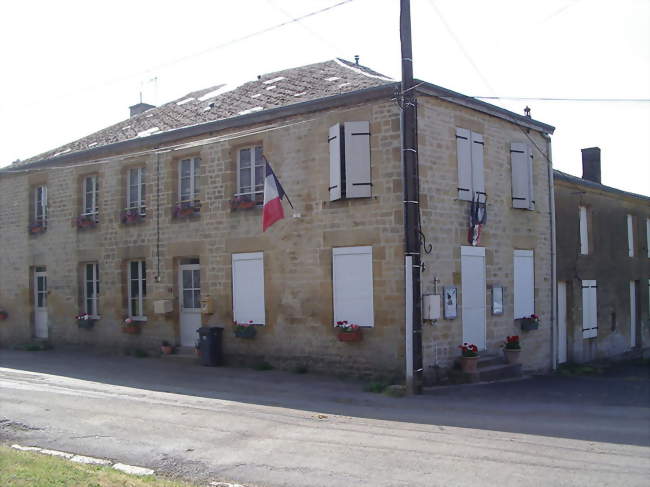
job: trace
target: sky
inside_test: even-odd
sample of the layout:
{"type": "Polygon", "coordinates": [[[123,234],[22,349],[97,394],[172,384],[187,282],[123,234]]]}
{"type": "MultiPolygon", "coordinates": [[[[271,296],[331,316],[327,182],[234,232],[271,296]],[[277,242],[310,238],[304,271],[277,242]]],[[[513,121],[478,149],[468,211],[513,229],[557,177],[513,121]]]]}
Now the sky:
{"type": "MultiPolygon", "coordinates": [[[[223,83],[237,83],[255,79],[257,75],[339,57],[351,60],[359,54],[360,63],[399,81],[400,77],[399,0],[162,0],[60,1],[13,0],[0,3],[0,44],[2,48],[0,86],[0,167],[56,147],[128,118],[128,107],[140,101],[159,105],[196,90],[223,83]],[[325,10],[296,22],[290,20],[319,10],[325,10]]],[[[414,77],[472,96],[502,97],[490,102],[521,114],[530,105],[533,118],[557,127],[553,138],[553,167],[581,177],[581,148],[600,146],[602,153],[602,184],[650,196],[650,102],[508,100],[512,98],[650,99],[650,0],[411,0],[414,77]]]]}

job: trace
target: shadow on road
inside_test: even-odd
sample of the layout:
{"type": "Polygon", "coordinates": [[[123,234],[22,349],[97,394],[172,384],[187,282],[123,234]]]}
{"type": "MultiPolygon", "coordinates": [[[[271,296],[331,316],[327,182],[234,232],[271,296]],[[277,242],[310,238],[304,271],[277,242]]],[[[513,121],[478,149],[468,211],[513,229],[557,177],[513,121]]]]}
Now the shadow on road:
{"type": "MultiPolygon", "coordinates": [[[[617,365],[598,376],[540,376],[517,381],[430,389],[420,396],[393,398],[362,391],[362,383],[309,374],[300,375],[276,370],[266,371],[227,367],[206,367],[179,361],[109,355],[92,355],[86,352],[53,350],[45,352],[27,352],[3,349],[0,353],[0,367],[24,371],[41,373],[119,386],[207,398],[370,419],[458,427],[635,445],[650,446],[650,373],[647,365],[629,363],[617,365]]],[[[10,372],[0,370],[0,378],[10,372]]]]}

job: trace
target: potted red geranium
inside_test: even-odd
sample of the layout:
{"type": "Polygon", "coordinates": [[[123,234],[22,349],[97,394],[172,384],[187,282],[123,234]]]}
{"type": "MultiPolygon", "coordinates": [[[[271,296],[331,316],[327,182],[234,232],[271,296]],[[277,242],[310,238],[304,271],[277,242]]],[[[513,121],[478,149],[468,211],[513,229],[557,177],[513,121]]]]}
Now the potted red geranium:
{"type": "Polygon", "coordinates": [[[140,333],[140,328],[137,323],[138,322],[134,321],[131,317],[126,317],[122,323],[122,331],[123,333],[135,335],[140,333]]]}
{"type": "Polygon", "coordinates": [[[521,348],[519,338],[519,336],[507,336],[505,342],[503,346],[506,360],[509,364],[515,364],[520,363],[520,358],[521,348]]]}
{"type": "Polygon", "coordinates": [[[345,321],[338,321],[334,326],[340,330],[337,336],[339,341],[348,342],[354,342],[362,340],[362,328],[356,324],[352,324],[345,321]]]}
{"type": "Polygon", "coordinates": [[[479,357],[477,345],[465,343],[459,346],[461,350],[461,368],[463,372],[468,373],[475,373],[477,370],[478,361],[479,357]]]}

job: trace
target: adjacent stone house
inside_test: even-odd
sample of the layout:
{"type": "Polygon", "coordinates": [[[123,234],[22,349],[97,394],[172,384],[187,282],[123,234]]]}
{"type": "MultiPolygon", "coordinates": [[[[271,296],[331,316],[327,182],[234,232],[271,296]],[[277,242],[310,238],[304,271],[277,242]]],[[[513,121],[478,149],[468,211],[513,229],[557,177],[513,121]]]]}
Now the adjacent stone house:
{"type": "MultiPolygon", "coordinates": [[[[265,360],[283,368],[299,365],[335,374],[404,376],[405,332],[404,229],[399,107],[394,95],[400,84],[362,66],[339,59],[269,74],[237,87],[220,86],[196,92],[157,108],[144,104],[133,106],[131,118],[62,147],[0,171],[0,305],[9,315],[0,325],[0,343],[9,344],[40,336],[53,342],[117,348],[157,348],[162,339],[191,348],[200,324],[225,326],[223,347],[230,363],[265,360]],[[295,206],[284,219],[262,233],[260,207],[265,155],[295,206]],[[344,320],[363,326],[362,342],[340,342],[334,323],[344,320]],[[258,335],[252,340],[236,338],[230,330],[232,321],[255,323],[258,335]],[[79,328],[74,315],[86,312],[97,320],[91,329],[79,328]],[[129,316],[138,325],[139,335],[122,334],[121,323],[129,316]]],[[[425,82],[417,82],[421,225],[428,253],[423,254],[422,289],[428,296],[423,331],[425,375],[450,366],[458,354],[458,345],[469,340],[487,352],[497,352],[506,335],[521,334],[526,370],[548,370],[552,363],[552,263],[550,126],[425,82]],[[540,329],[521,333],[517,319],[535,313],[540,316],[540,329]],[[469,215],[473,202],[480,217],[470,236],[469,215]]]]}
{"type": "Polygon", "coordinates": [[[558,325],[558,362],[584,362],[602,358],[616,357],[647,346],[650,342],[650,249],[650,198],[618,190],[601,184],[600,148],[595,147],[582,150],[583,177],[579,178],[558,171],[554,172],[557,230],[558,325]]]}

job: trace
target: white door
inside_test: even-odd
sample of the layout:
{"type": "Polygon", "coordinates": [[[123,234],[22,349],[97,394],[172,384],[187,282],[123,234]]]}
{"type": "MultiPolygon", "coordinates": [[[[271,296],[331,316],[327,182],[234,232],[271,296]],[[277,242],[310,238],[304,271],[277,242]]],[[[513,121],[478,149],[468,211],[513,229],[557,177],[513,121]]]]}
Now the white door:
{"type": "Polygon", "coordinates": [[[200,290],[200,264],[186,264],[180,265],[179,274],[180,342],[182,346],[194,346],[198,338],[197,330],[201,325],[200,290]]]}
{"type": "Polygon", "coordinates": [[[630,297],[630,347],[633,348],[636,346],[636,332],[637,310],[636,300],[637,292],[637,288],[636,281],[629,281],[630,297]]]}
{"type": "Polygon", "coordinates": [[[48,323],[47,300],[47,276],[45,271],[36,271],[34,274],[34,304],[34,336],[37,338],[48,338],[48,323]]]}
{"type": "Polygon", "coordinates": [[[558,304],[557,308],[558,318],[558,363],[565,363],[567,360],[567,328],[566,315],[567,311],[566,304],[566,281],[558,281],[557,290],[557,294],[558,304]]]}
{"type": "Polygon", "coordinates": [[[461,289],[463,342],[474,344],[481,350],[485,350],[486,346],[486,294],[485,271],[485,248],[464,246],[461,249],[461,289]]]}

